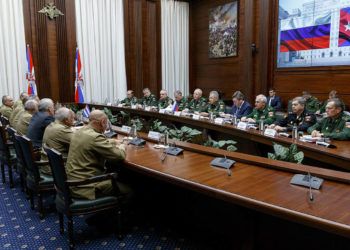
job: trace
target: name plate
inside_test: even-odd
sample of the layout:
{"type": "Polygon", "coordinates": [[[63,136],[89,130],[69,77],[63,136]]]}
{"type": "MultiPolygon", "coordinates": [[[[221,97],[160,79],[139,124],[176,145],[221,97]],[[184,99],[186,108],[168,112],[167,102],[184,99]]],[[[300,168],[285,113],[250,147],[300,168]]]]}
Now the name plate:
{"type": "Polygon", "coordinates": [[[161,109],[160,108],[159,113],[164,114],[166,111],[166,109],[161,109]]]}
{"type": "Polygon", "coordinates": [[[181,116],[181,111],[175,111],[174,114],[174,116],[181,116]]]}
{"type": "Polygon", "coordinates": [[[128,133],[130,133],[131,127],[123,125],[121,129],[121,131],[128,133]]]}
{"type": "Polygon", "coordinates": [[[105,105],[110,106],[112,106],[112,104],[113,103],[109,102],[105,105]]]}
{"type": "Polygon", "coordinates": [[[266,130],[265,128],[264,135],[270,137],[275,137],[276,133],[277,133],[276,130],[267,128],[266,130]]]}
{"type": "Polygon", "coordinates": [[[137,105],[131,105],[131,109],[136,109],[137,107],[137,105]]]}
{"type": "Polygon", "coordinates": [[[214,123],[220,125],[222,125],[224,123],[224,119],[222,118],[215,118],[214,123]]]}
{"type": "Polygon", "coordinates": [[[150,106],[146,106],[145,109],[145,111],[150,111],[151,109],[151,107],[150,106]]]}
{"type": "Polygon", "coordinates": [[[153,139],[159,141],[160,137],[160,133],[158,132],[153,131],[149,131],[148,136],[148,138],[153,139]]]}
{"type": "Polygon", "coordinates": [[[237,124],[237,128],[242,130],[246,130],[247,129],[247,125],[249,125],[245,122],[240,122],[237,124]]]}
{"type": "Polygon", "coordinates": [[[116,106],[119,107],[123,107],[123,105],[124,104],[120,103],[116,106]]]}
{"type": "Polygon", "coordinates": [[[193,114],[192,119],[197,120],[201,119],[200,118],[200,115],[198,114],[193,114]]]}

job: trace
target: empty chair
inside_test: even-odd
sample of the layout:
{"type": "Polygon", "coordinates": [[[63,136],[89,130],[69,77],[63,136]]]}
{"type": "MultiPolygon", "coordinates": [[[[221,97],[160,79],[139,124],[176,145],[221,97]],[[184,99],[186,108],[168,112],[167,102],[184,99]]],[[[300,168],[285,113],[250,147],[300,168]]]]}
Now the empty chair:
{"type": "Polygon", "coordinates": [[[62,155],[54,149],[45,148],[50,164],[53,175],[56,192],[56,207],[59,217],[60,233],[64,234],[64,214],[68,219],[68,232],[70,248],[74,248],[73,231],[73,216],[78,215],[96,213],[107,210],[114,210],[117,217],[117,232],[118,238],[122,238],[121,229],[121,210],[122,198],[119,194],[119,190],[116,183],[117,173],[111,173],[89,178],[82,181],[67,180],[67,176],[65,170],[64,161],[62,155]],[[105,181],[106,180],[111,180],[115,191],[116,196],[108,196],[94,199],[94,200],[72,198],[70,192],[70,187],[83,185],[105,181]]]}

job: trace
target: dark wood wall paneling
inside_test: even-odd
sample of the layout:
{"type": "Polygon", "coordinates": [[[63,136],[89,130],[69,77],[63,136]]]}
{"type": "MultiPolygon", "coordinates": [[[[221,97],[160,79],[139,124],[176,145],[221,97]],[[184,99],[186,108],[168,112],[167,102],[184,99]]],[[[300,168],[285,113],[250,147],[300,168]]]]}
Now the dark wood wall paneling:
{"type": "Polygon", "coordinates": [[[156,0],[129,0],[124,2],[125,37],[126,57],[126,69],[127,73],[128,89],[134,89],[136,96],[142,96],[142,89],[146,87],[150,88],[152,92],[158,95],[161,87],[161,49],[160,38],[161,34],[160,19],[160,1],[156,0]]]}
{"type": "Polygon", "coordinates": [[[76,44],[75,23],[75,14],[74,1],[64,0],[46,1],[48,0],[23,0],[25,29],[26,43],[30,45],[33,56],[33,61],[35,68],[37,89],[40,97],[49,97],[56,101],[68,102],[74,100],[74,56],[76,44]],[[37,12],[50,2],[53,2],[56,6],[64,15],[51,20],[43,14],[37,12]]]}

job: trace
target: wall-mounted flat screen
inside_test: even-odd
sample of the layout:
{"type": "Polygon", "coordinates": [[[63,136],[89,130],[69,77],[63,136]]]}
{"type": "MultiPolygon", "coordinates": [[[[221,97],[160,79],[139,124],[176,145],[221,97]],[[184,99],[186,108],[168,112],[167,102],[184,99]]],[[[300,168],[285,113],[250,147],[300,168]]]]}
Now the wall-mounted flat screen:
{"type": "Polygon", "coordinates": [[[350,0],[279,0],[278,36],[277,57],[277,68],[296,67],[350,65],[350,0]]]}

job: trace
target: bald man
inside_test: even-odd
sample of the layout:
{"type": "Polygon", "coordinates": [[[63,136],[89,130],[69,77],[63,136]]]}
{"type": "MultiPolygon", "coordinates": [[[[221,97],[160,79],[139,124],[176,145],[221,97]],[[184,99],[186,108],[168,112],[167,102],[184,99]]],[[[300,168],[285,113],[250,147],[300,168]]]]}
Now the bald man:
{"type": "MultiPolygon", "coordinates": [[[[104,174],[106,169],[104,164],[106,160],[111,161],[121,161],[125,159],[126,153],[124,144],[118,144],[116,140],[112,139],[109,139],[103,134],[107,127],[108,121],[107,115],[102,110],[95,110],[90,113],[88,125],[75,132],[72,137],[66,166],[67,175],[69,180],[80,180],[104,174]]],[[[113,187],[111,181],[102,181],[104,182],[90,184],[79,187],[75,187],[71,189],[73,197],[79,198],[83,198],[92,200],[100,197],[113,195],[113,187]]],[[[128,188],[120,183],[117,183],[122,194],[128,193],[128,188]]]]}
{"type": "Polygon", "coordinates": [[[201,89],[198,88],[194,91],[193,95],[193,99],[188,103],[186,109],[183,111],[198,112],[202,112],[205,108],[207,104],[207,100],[203,97],[202,96],[203,93],[201,89]]]}

